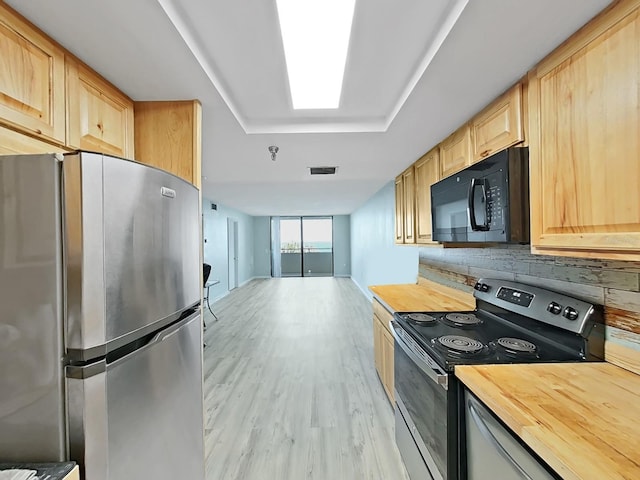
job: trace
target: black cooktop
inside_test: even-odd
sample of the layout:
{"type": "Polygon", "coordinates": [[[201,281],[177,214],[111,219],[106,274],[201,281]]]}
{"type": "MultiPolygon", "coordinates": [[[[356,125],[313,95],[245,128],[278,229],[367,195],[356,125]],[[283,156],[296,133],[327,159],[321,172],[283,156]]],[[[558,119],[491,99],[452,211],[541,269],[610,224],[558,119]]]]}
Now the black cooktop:
{"type": "Polygon", "coordinates": [[[575,348],[576,335],[566,332],[559,332],[552,327],[544,327],[539,324],[520,326],[479,310],[459,312],[395,312],[394,319],[445,371],[452,371],[455,365],[466,364],[490,364],[585,361],[584,351],[575,348]]]}

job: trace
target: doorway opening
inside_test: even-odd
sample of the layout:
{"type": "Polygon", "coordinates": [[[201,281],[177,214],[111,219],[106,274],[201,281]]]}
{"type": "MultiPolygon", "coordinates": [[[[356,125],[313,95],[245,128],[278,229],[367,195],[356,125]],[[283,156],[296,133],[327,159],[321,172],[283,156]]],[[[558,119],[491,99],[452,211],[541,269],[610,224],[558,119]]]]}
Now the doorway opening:
{"type": "Polygon", "coordinates": [[[272,240],[271,244],[272,260],[272,277],[306,277],[333,276],[333,217],[271,217],[271,224],[272,240]]]}

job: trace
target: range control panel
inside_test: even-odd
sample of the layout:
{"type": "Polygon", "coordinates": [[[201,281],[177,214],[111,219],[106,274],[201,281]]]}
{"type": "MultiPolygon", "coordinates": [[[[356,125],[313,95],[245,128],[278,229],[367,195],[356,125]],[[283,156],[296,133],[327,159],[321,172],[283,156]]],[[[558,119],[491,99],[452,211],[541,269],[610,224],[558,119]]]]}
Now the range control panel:
{"type": "Polygon", "coordinates": [[[505,280],[482,278],[474,285],[474,296],[478,299],[500,307],[508,311],[514,312],[536,320],[580,334],[588,334],[594,322],[601,323],[600,316],[600,311],[596,311],[594,305],[563,294],[538,287],[505,280]]]}
{"type": "Polygon", "coordinates": [[[500,287],[497,294],[497,297],[513,304],[520,305],[525,307],[529,307],[535,295],[527,292],[506,287],[500,287]]]}

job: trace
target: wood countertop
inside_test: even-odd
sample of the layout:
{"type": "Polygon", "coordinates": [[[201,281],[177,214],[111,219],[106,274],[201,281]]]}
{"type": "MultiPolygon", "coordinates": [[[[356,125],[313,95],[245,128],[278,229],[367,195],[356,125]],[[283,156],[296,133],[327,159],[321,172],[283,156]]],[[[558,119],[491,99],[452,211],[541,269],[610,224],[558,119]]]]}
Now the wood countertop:
{"type": "Polygon", "coordinates": [[[427,280],[421,279],[420,284],[403,284],[370,286],[369,290],[387,307],[394,311],[433,311],[456,310],[473,310],[475,306],[475,298],[471,294],[427,280]]]}
{"type": "Polygon", "coordinates": [[[566,364],[489,365],[477,366],[456,366],[455,371],[457,377],[507,425],[563,478],[569,480],[617,479],[640,480],[640,376],[608,363],[588,363],[566,364]]]}

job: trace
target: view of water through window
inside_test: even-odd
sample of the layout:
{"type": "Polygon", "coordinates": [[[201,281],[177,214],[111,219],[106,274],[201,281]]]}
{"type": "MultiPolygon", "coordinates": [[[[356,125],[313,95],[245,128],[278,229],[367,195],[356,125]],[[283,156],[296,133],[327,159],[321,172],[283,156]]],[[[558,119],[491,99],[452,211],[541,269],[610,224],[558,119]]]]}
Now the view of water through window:
{"type": "Polygon", "coordinates": [[[333,276],[333,217],[281,217],[279,221],[280,256],[281,276],[333,276]]]}
{"type": "Polygon", "coordinates": [[[304,238],[303,250],[305,253],[318,252],[332,252],[332,218],[296,218],[280,218],[280,229],[281,253],[300,253],[302,243],[304,238]]]}

